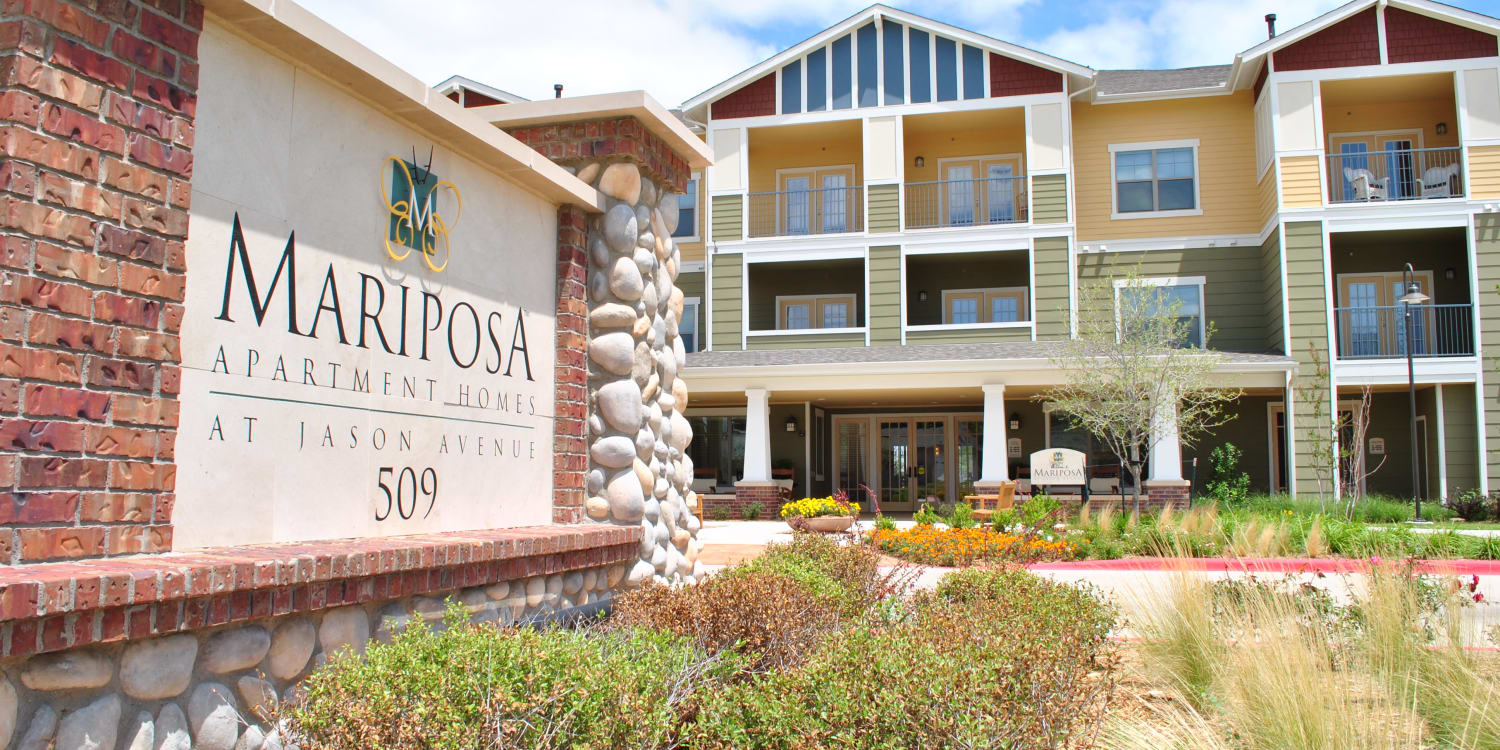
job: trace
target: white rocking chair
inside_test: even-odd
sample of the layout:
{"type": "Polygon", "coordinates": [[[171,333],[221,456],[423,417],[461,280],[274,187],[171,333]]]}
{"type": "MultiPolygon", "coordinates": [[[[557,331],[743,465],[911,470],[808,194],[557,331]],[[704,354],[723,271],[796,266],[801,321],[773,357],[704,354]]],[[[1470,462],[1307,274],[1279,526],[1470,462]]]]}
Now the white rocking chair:
{"type": "Polygon", "coordinates": [[[1354,200],[1365,201],[1378,200],[1383,201],[1388,199],[1389,191],[1389,176],[1377,179],[1369,169],[1345,167],[1343,171],[1345,179],[1354,190],[1354,200]]]}
{"type": "Polygon", "coordinates": [[[1445,198],[1454,196],[1451,186],[1452,179],[1457,176],[1459,169],[1459,164],[1455,162],[1445,166],[1432,167],[1424,171],[1421,183],[1421,194],[1423,198],[1445,198]]]}

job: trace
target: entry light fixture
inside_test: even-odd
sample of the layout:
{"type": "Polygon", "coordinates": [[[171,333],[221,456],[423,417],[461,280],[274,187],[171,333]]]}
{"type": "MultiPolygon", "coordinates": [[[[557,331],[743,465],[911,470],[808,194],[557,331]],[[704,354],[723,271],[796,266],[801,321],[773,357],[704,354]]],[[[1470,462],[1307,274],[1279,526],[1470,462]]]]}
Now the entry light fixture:
{"type": "Polygon", "coordinates": [[[794,433],[798,431],[798,424],[795,415],[788,417],[785,424],[786,433],[794,433]]]}
{"type": "Polygon", "coordinates": [[[925,160],[923,156],[919,155],[915,157],[914,163],[916,167],[920,168],[925,166],[925,160]]]}
{"type": "Polygon", "coordinates": [[[1009,418],[1009,429],[1012,431],[1019,431],[1021,427],[1021,418],[1017,412],[1012,412],[1009,418]]]}
{"type": "Polygon", "coordinates": [[[928,299],[928,292],[925,290],[920,290],[918,293],[918,300],[921,302],[926,302],[928,299]]]}
{"type": "Polygon", "coordinates": [[[1445,279],[1450,280],[1454,280],[1456,277],[1456,269],[1452,267],[1445,268],[1444,275],[1445,279]]]}
{"type": "Polygon", "coordinates": [[[1447,133],[1448,127],[1446,122],[1438,122],[1435,127],[1435,132],[1439,135],[1444,135],[1447,133]]]}

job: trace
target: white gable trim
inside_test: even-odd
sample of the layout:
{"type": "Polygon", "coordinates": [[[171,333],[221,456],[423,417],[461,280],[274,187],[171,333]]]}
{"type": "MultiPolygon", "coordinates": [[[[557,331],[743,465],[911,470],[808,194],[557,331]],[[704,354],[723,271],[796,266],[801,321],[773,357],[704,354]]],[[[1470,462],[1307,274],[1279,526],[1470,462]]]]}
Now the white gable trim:
{"type": "MultiPolygon", "coordinates": [[[[880,4],[875,4],[813,36],[745,70],[684,102],[681,109],[689,110],[711,102],[769,73],[776,72],[785,64],[804,55],[808,52],[860,27],[871,21],[886,18],[942,36],[1067,75],[1093,78],[1094,69],[1023,47],[880,4]]],[[[883,82],[883,74],[876,79],[883,82]]]]}

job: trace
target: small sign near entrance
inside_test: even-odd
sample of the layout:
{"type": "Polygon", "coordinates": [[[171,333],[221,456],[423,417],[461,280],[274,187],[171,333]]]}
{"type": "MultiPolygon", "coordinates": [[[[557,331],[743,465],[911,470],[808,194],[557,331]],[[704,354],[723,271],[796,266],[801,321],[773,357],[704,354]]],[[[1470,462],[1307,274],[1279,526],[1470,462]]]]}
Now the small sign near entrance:
{"type": "Polygon", "coordinates": [[[1018,458],[1022,457],[1022,442],[1020,438],[1008,438],[1008,457],[1013,458],[1018,458]]]}
{"type": "Polygon", "coordinates": [[[1032,453],[1030,457],[1031,471],[1030,479],[1033,485],[1085,485],[1085,454],[1079,451],[1062,448],[1050,448],[1032,453]]]}
{"type": "Polygon", "coordinates": [[[1368,452],[1372,455],[1386,455],[1386,444],[1384,438],[1374,437],[1369,439],[1368,452]]]}

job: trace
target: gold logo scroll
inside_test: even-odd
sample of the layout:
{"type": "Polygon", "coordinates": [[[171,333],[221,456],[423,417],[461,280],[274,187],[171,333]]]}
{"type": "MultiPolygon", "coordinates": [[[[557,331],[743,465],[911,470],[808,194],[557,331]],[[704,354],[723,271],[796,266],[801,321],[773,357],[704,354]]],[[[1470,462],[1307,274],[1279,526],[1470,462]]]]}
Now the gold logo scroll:
{"type": "Polygon", "coordinates": [[[428,186],[433,177],[430,170],[421,184],[415,180],[410,166],[400,157],[390,156],[384,161],[392,165],[390,189],[381,179],[381,194],[389,213],[390,225],[385,240],[385,248],[390,258],[398,262],[405,260],[413,249],[421,250],[424,263],[434,272],[444,271],[451,257],[450,233],[457,224],[462,211],[462,200],[459,190],[451,181],[442,180],[428,186]],[[438,198],[446,192],[453,195],[456,212],[450,221],[438,210],[438,198]],[[440,253],[442,261],[437,262],[440,253]]]}

